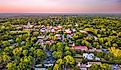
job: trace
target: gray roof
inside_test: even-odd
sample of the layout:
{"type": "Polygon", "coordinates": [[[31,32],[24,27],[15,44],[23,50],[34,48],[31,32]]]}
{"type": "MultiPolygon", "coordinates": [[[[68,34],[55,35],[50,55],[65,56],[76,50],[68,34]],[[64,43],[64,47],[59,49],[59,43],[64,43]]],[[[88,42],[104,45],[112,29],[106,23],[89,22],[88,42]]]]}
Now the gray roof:
{"type": "Polygon", "coordinates": [[[35,68],[35,70],[48,70],[45,68],[35,68]]]}

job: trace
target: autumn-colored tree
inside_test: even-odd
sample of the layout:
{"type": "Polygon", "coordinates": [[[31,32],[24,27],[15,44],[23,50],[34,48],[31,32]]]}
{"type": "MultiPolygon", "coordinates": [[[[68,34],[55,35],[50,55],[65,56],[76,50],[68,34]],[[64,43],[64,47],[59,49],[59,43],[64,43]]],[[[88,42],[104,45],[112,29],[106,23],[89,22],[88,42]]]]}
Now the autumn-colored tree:
{"type": "Polygon", "coordinates": [[[110,49],[109,47],[109,51],[113,54],[115,58],[119,58],[120,60],[121,56],[121,50],[117,48],[113,47],[111,47],[110,49]]]}
{"type": "Polygon", "coordinates": [[[69,55],[68,55],[64,57],[64,62],[67,67],[74,67],[75,61],[73,57],[69,55]]]}

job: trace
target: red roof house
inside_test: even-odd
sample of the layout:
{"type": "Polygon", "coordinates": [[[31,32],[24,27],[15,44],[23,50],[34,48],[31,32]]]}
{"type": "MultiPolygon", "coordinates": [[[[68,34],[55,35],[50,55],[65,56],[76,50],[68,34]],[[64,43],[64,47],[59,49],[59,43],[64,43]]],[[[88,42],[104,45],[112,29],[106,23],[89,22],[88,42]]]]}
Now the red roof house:
{"type": "Polygon", "coordinates": [[[85,46],[74,46],[71,48],[78,50],[87,51],[89,49],[85,46]]]}
{"type": "Polygon", "coordinates": [[[65,31],[67,34],[71,34],[72,33],[70,29],[66,29],[65,31]]]}

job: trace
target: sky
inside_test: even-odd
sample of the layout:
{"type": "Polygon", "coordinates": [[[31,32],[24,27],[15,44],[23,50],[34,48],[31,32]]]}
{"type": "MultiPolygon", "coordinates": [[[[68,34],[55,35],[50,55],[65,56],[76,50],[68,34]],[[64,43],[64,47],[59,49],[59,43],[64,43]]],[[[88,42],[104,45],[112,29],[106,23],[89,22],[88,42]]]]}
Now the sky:
{"type": "Polygon", "coordinates": [[[0,0],[0,13],[78,13],[93,12],[97,12],[95,13],[100,12],[121,12],[121,0],[0,0]]]}

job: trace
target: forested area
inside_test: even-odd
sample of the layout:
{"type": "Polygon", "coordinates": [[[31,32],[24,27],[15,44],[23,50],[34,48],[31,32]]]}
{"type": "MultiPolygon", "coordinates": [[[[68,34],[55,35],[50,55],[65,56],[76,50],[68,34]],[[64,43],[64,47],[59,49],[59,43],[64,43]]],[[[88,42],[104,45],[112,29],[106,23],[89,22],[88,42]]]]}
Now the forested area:
{"type": "Polygon", "coordinates": [[[104,62],[100,64],[93,64],[88,68],[91,70],[112,70],[111,64],[116,64],[120,65],[121,63],[121,17],[115,17],[117,16],[109,17],[101,17],[97,16],[91,17],[87,16],[83,17],[77,16],[49,16],[47,17],[16,17],[0,18],[0,69],[3,70],[30,70],[36,68],[45,68],[49,70],[60,70],[64,69],[79,70],[81,65],[79,66],[78,67],[78,63],[82,64],[86,64],[89,62],[88,60],[99,62],[104,62]],[[93,57],[87,58],[87,55],[84,54],[92,54],[93,57]],[[84,47],[80,49],[76,48],[78,46],[82,46],[84,47]],[[39,67],[36,65],[41,64],[39,67]],[[86,48],[83,50],[81,49],[86,48]]]}

